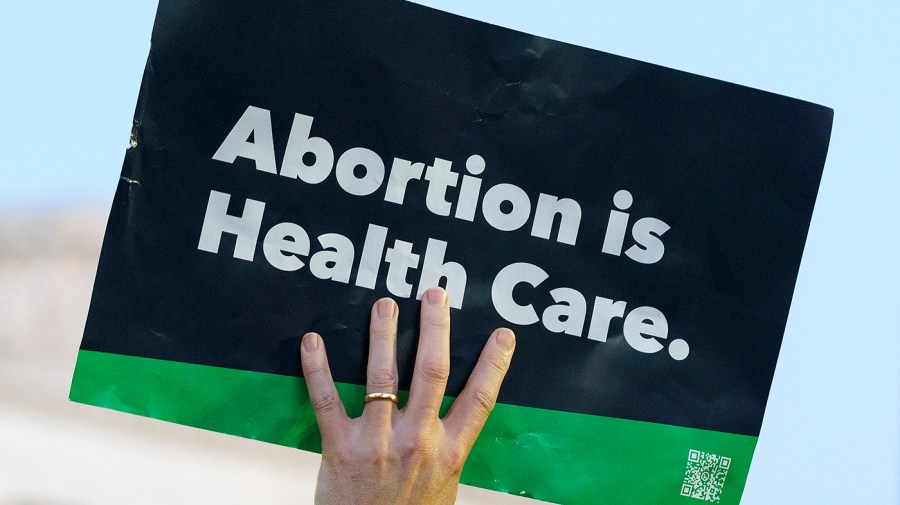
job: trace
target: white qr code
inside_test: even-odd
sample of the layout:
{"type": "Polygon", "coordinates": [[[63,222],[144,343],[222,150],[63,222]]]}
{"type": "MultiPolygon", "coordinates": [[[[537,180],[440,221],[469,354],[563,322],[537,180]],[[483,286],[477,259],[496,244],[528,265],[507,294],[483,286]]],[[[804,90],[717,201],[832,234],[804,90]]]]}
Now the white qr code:
{"type": "Polygon", "coordinates": [[[710,502],[716,503],[720,502],[721,495],[731,463],[731,458],[726,457],[691,449],[689,455],[685,476],[680,495],[710,502]]]}

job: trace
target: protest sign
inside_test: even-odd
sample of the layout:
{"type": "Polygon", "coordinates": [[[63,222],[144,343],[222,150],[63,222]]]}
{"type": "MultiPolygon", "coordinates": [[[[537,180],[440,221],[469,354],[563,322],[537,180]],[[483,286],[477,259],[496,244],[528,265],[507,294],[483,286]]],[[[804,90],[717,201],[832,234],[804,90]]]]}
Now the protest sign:
{"type": "Polygon", "coordinates": [[[298,339],[309,330],[323,334],[342,399],[352,414],[363,408],[369,307],[378,297],[391,296],[400,304],[399,366],[401,390],[409,386],[416,343],[417,298],[430,285],[445,285],[452,304],[451,370],[446,405],[459,393],[489,333],[498,326],[512,327],[518,337],[516,355],[494,411],[465,466],[462,483],[563,503],[739,503],[759,433],[830,136],[832,110],[810,103],[473,21],[399,0],[262,1],[161,0],[131,138],[112,208],[70,396],[76,401],[313,451],[321,445],[298,362],[298,339]]]}

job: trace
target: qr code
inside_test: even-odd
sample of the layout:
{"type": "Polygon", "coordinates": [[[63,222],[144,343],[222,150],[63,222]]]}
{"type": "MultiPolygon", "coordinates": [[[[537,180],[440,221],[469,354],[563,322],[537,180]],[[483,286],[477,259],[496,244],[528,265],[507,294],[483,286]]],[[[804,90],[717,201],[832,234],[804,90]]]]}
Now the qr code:
{"type": "Polygon", "coordinates": [[[731,463],[731,458],[726,457],[691,449],[689,454],[685,476],[680,495],[706,501],[716,503],[720,502],[721,495],[731,463]]]}

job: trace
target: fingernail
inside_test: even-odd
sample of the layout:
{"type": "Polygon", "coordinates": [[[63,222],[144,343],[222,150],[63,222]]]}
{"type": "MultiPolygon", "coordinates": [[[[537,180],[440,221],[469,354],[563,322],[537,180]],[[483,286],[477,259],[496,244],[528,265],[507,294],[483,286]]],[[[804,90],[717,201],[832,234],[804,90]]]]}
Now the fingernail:
{"type": "Polygon", "coordinates": [[[508,350],[512,350],[515,345],[515,336],[513,332],[508,329],[503,328],[496,330],[495,337],[497,342],[503,349],[508,350]]]}
{"type": "Polygon", "coordinates": [[[426,291],[426,298],[429,303],[433,305],[444,305],[446,302],[446,292],[441,288],[431,288],[426,291]]]}
{"type": "Polygon", "coordinates": [[[376,302],[376,312],[379,318],[386,320],[393,319],[396,315],[396,305],[392,299],[388,298],[384,298],[376,302]]]}
{"type": "Polygon", "coordinates": [[[318,349],[318,335],[314,333],[307,333],[302,340],[302,344],[304,348],[307,352],[312,352],[318,349]]]}

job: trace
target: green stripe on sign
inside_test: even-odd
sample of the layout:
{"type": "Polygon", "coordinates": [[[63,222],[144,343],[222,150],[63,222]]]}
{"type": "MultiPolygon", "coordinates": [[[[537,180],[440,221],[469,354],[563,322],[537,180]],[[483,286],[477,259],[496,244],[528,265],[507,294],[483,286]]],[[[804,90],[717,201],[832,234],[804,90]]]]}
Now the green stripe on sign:
{"type": "MultiPolygon", "coordinates": [[[[572,413],[498,404],[474,447],[462,475],[462,483],[558,503],[632,505],[709,503],[738,504],[745,484],[757,438],[698,429],[572,413]],[[702,496],[698,498],[684,497],[683,493],[702,496]]],[[[71,400],[191,426],[317,452],[321,452],[321,441],[302,378],[81,350],[78,357],[70,395],[71,400]]],[[[355,416],[362,412],[365,386],[338,383],[338,389],[350,415],[355,416]]],[[[449,396],[444,403],[445,410],[454,401],[449,396]]]]}

